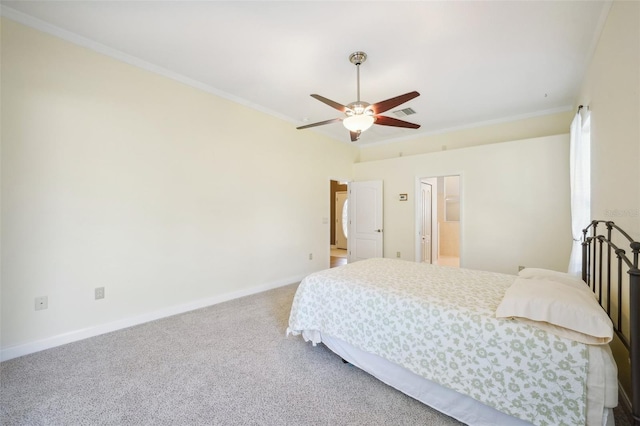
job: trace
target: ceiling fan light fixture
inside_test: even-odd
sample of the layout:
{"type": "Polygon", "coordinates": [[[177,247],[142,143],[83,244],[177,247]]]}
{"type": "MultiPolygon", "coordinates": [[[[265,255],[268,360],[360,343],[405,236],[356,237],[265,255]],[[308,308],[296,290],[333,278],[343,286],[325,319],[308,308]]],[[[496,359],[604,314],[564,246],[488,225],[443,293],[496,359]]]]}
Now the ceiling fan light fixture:
{"type": "Polygon", "coordinates": [[[297,129],[305,129],[341,121],[343,122],[344,127],[350,131],[350,137],[352,142],[357,141],[361,133],[367,130],[374,124],[385,126],[416,129],[421,125],[408,122],[380,114],[411,100],[420,94],[416,91],[411,92],[373,104],[366,103],[360,100],[360,86],[359,67],[365,61],[367,56],[364,52],[356,52],[350,55],[350,62],[356,66],[357,70],[357,100],[347,105],[344,105],[324,97],[317,94],[311,94],[312,97],[345,114],[346,118],[336,118],[297,127],[297,129]]]}
{"type": "Polygon", "coordinates": [[[373,116],[364,114],[360,114],[354,115],[348,117],[343,120],[343,126],[351,132],[362,132],[370,128],[373,124],[375,120],[373,116]]]}

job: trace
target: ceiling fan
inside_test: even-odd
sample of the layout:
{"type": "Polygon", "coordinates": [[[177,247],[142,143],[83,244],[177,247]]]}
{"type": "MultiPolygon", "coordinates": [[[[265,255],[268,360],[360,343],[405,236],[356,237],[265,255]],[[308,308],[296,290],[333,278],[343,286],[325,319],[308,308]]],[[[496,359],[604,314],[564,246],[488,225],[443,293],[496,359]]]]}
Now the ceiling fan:
{"type": "Polygon", "coordinates": [[[360,76],[359,69],[360,65],[366,61],[367,55],[363,52],[354,52],[349,57],[350,62],[357,66],[357,101],[351,103],[346,106],[314,93],[310,96],[344,113],[347,117],[335,118],[298,127],[296,129],[304,129],[341,121],[345,127],[349,130],[351,141],[354,142],[358,140],[361,133],[369,128],[374,124],[381,125],[417,129],[420,125],[386,116],[379,115],[420,95],[417,91],[411,92],[373,104],[360,101],[360,76]]]}

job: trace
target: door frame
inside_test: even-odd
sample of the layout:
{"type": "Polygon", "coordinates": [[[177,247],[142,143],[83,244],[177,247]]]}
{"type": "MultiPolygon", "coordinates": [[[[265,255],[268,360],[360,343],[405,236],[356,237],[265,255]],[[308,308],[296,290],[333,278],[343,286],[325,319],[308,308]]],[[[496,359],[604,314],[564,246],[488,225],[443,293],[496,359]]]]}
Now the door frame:
{"type": "MultiPolygon", "coordinates": [[[[332,196],[331,191],[331,181],[343,182],[347,184],[347,186],[354,180],[351,178],[328,176],[328,186],[329,188],[328,193],[325,198],[328,201],[327,210],[326,209],[327,214],[322,220],[323,224],[327,224],[326,237],[327,239],[326,244],[327,250],[326,254],[327,264],[326,268],[329,269],[331,262],[330,258],[331,256],[331,227],[330,223],[331,213],[331,200],[332,196]]],[[[350,226],[348,223],[348,232],[351,232],[350,226]]],[[[349,239],[347,239],[348,244],[349,239]]]]}
{"type": "MultiPolygon", "coordinates": [[[[341,248],[338,243],[339,235],[344,235],[344,241],[346,246],[348,245],[349,219],[346,224],[347,230],[346,235],[343,231],[344,225],[341,218],[344,216],[344,206],[347,205],[348,207],[348,197],[349,193],[348,189],[345,191],[338,191],[335,193],[336,197],[335,208],[335,226],[334,230],[335,238],[335,244],[336,248],[341,248]],[[341,205],[338,204],[338,200],[340,196],[344,196],[345,202],[341,205]],[[337,212],[340,211],[340,214],[337,212]]],[[[347,251],[348,247],[345,247],[343,249],[347,251]]]]}
{"type": "MultiPolygon", "coordinates": [[[[423,180],[436,179],[440,177],[453,176],[459,176],[460,181],[459,186],[460,210],[460,218],[459,222],[460,230],[460,236],[459,245],[460,249],[459,266],[464,267],[463,259],[464,245],[463,237],[464,233],[464,193],[465,189],[464,180],[464,174],[461,172],[452,172],[428,176],[420,176],[415,178],[414,187],[415,200],[414,207],[414,225],[415,247],[415,261],[420,263],[422,258],[422,254],[420,233],[422,214],[421,210],[422,206],[421,183],[423,180]]],[[[432,223],[435,223],[435,228],[432,227],[432,261],[438,257],[438,248],[437,246],[439,235],[434,238],[434,233],[439,234],[437,227],[437,215],[438,217],[437,202],[438,195],[437,182],[435,186],[436,190],[432,195],[432,223]],[[433,251],[435,247],[436,252],[433,251]]]]}

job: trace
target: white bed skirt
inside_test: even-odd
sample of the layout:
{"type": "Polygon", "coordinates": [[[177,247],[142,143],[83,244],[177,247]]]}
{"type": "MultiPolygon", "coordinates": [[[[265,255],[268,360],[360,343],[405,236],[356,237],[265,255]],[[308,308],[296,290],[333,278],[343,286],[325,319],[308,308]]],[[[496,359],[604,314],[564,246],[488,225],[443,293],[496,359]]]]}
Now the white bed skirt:
{"type": "MultiPolygon", "coordinates": [[[[423,403],[435,409],[468,425],[487,426],[503,425],[508,426],[515,426],[532,425],[530,423],[503,413],[464,395],[419,376],[374,354],[371,354],[356,348],[341,340],[324,334],[319,336],[315,331],[312,336],[303,331],[303,339],[314,341],[321,340],[328,348],[346,361],[377,378],[386,384],[423,403]]],[[[614,426],[613,408],[604,409],[602,421],[602,426],[614,426]]]]}

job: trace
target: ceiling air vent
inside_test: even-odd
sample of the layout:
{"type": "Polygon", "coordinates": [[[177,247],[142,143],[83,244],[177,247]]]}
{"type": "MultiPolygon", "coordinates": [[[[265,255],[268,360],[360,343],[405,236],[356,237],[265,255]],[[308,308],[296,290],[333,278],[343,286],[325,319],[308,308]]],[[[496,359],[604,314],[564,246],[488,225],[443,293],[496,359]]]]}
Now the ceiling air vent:
{"type": "Polygon", "coordinates": [[[411,108],[406,108],[404,109],[393,111],[393,114],[397,117],[403,117],[417,113],[411,108]]]}

